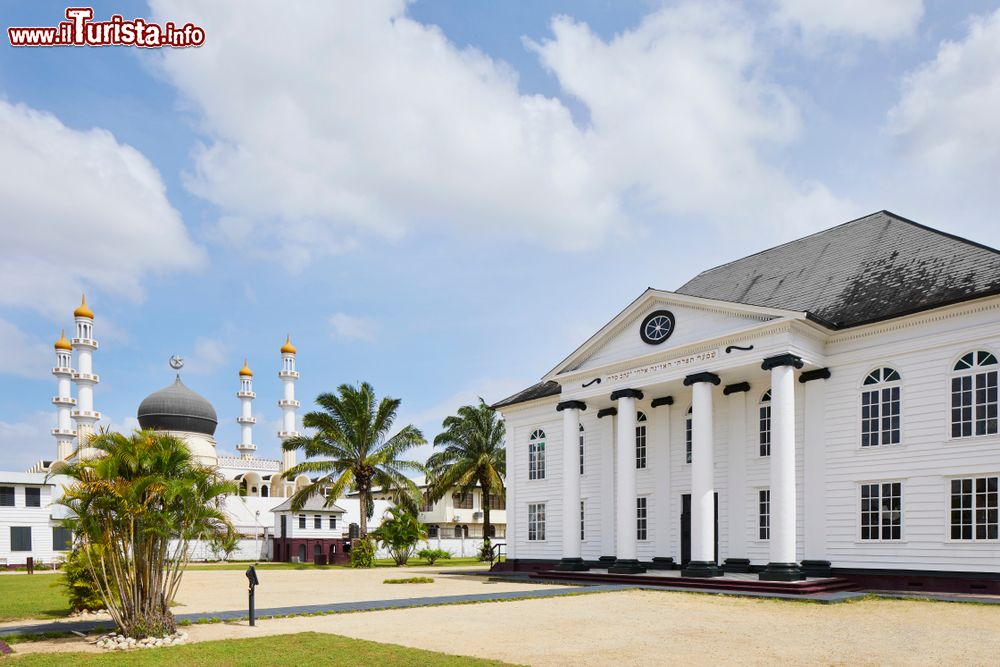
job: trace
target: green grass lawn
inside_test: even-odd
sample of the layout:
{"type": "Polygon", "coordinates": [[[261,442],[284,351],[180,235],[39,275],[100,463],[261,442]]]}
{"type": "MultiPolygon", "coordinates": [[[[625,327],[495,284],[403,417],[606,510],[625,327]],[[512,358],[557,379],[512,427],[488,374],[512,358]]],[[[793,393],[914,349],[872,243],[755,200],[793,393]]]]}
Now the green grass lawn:
{"type": "Polygon", "coordinates": [[[67,665],[122,666],[140,664],[147,666],[212,666],[229,667],[267,665],[325,665],[355,667],[391,665],[395,667],[430,666],[500,666],[508,663],[457,656],[388,644],[353,639],[335,635],[310,632],[248,639],[216,641],[164,648],[100,654],[69,653],[33,654],[15,658],[0,658],[0,665],[10,662],[11,667],[60,667],[67,665]]]}
{"type": "Polygon", "coordinates": [[[61,576],[53,574],[9,574],[0,576],[0,622],[28,618],[53,618],[66,616],[69,612],[68,600],[64,591],[60,586],[52,586],[61,580],[61,576]]]}
{"type": "MultiPolygon", "coordinates": [[[[255,564],[255,568],[259,570],[277,569],[284,570],[342,569],[352,569],[348,566],[340,565],[317,566],[312,564],[296,563],[274,563],[264,562],[255,564]]],[[[251,564],[248,562],[239,562],[235,563],[199,563],[190,565],[185,569],[190,570],[244,570],[251,564]]],[[[432,567],[442,567],[488,565],[473,557],[438,560],[432,567]]],[[[376,568],[383,568],[396,567],[392,559],[380,559],[376,561],[376,568]]],[[[413,558],[408,563],[406,567],[424,567],[429,565],[423,559],[413,558]]]]}

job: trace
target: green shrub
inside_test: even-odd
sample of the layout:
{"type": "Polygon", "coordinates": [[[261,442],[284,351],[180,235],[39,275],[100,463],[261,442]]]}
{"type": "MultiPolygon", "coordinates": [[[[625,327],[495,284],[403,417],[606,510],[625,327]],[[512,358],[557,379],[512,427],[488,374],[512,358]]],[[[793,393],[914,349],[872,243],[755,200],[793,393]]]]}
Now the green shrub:
{"type": "Polygon", "coordinates": [[[438,549],[423,549],[418,552],[417,556],[422,559],[427,561],[428,565],[433,565],[437,560],[444,559],[449,559],[453,556],[449,551],[438,549]]]}
{"type": "Polygon", "coordinates": [[[62,567],[62,574],[59,581],[54,584],[66,589],[71,609],[75,611],[85,610],[94,611],[103,609],[107,606],[101,595],[98,583],[95,579],[88,564],[87,554],[84,550],[89,550],[91,561],[96,564],[100,562],[100,546],[92,544],[85,547],[76,547],[67,556],[62,567]]]}
{"type": "Polygon", "coordinates": [[[428,577],[411,577],[407,578],[385,579],[383,583],[386,584],[416,584],[433,583],[435,579],[428,577]]]}
{"type": "Polygon", "coordinates": [[[372,568],[375,564],[375,545],[372,539],[368,537],[352,540],[350,555],[350,561],[351,567],[358,568],[372,568]]]}
{"type": "Polygon", "coordinates": [[[397,566],[402,566],[406,564],[416,545],[422,539],[426,539],[426,527],[419,522],[415,514],[407,508],[396,506],[388,509],[388,517],[383,520],[379,528],[372,535],[385,546],[397,566]]]}
{"type": "Polygon", "coordinates": [[[478,556],[478,561],[490,561],[492,557],[492,546],[490,541],[487,537],[483,543],[480,549],[478,556]]]}

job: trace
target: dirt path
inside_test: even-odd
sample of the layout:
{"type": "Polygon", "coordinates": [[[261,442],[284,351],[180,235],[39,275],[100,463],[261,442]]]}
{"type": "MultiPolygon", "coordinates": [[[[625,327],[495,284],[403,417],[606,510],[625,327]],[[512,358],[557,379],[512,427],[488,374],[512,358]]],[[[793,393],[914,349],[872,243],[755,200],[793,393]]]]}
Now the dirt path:
{"type": "MultiPolygon", "coordinates": [[[[887,600],[871,600],[835,605],[826,605],[649,591],[631,591],[533,600],[422,608],[262,621],[253,629],[244,623],[203,625],[187,628],[193,641],[318,631],[445,652],[494,658],[516,663],[539,665],[660,665],[668,663],[726,665],[731,664],[870,665],[995,664],[1000,650],[1000,606],[887,600]]],[[[70,641],[17,645],[18,651],[72,650],[83,643],[70,641]]]]}

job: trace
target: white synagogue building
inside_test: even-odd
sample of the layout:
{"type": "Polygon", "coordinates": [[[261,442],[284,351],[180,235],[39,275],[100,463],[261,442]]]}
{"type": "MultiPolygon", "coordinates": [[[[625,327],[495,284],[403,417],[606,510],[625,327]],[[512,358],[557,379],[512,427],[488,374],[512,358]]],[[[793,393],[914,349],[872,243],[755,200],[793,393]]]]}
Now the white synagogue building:
{"type": "Polygon", "coordinates": [[[649,288],[533,386],[497,403],[507,425],[507,568],[611,576],[680,568],[683,578],[713,578],[728,572],[756,573],[761,580],[794,582],[809,577],[847,576],[865,587],[1000,592],[998,376],[1000,363],[1000,252],[882,211],[702,272],[673,292],[649,288]]]}

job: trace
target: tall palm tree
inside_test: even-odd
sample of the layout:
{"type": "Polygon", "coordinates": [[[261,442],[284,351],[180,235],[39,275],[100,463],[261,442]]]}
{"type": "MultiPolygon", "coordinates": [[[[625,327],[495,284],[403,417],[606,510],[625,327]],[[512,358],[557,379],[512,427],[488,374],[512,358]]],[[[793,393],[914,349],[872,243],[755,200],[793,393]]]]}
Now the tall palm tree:
{"type": "Polygon", "coordinates": [[[416,446],[426,443],[419,429],[410,424],[388,437],[402,400],[386,397],[378,401],[371,385],[362,382],[358,387],[345,384],[339,386],[336,393],[322,393],[315,401],[323,410],[306,413],[303,419],[304,426],[315,430],[315,435],[290,438],[283,444],[284,451],[302,450],[307,458],[324,457],[298,464],[284,473],[285,480],[303,473],[324,473],[312,483],[302,488],[292,496],[292,510],[299,510],[308,498],[321,492],[324,487],[330,487],[326,504],[332,504],[347,489],[357,490],[360,501],[360,530],[362,538],[367,535],[367,522],[372,488],[377,487],[395,494],[402,504],[413,504],[419,492],[403,471],[424,472],[424,467],[420,463],[400,458],[403,453],[416,446]]]}
{"type": "Polygon", "coordinates": [[[504,444],[505,432],[504,422],[498,418],[496,411],[480,398],[478,405],[461,406],[454,415],[445,418],[442,423],[443,431],[434,440],[434,447],[443,449],[432,454],[426,463],[431,475],[428,494],[431,501],[438,500],[457,486],[461,493],[468,493],[478,485],[482,491],[484,522],[484,542],[488,541],[491,526],[489,496],[502,495],[506,461],[504,444]]]}
{"type": "Polygon", "coordinates": [[[96,457],[70,460],[57,471],[72,481],[57,503],[71,510],[63,525],[72,530],[99,592],[119,630],[130,637],[161,636],[175,632],[176,625],[171,606],[190,555],[189,542],[232,533],[234,529],[220,506],[223,495],[235,492],[235,486],[195,460],[183,440],[171,435],[147,430],[126,435],[105,432],[92,436],[85,447],[97,451],[96,457]]]}

